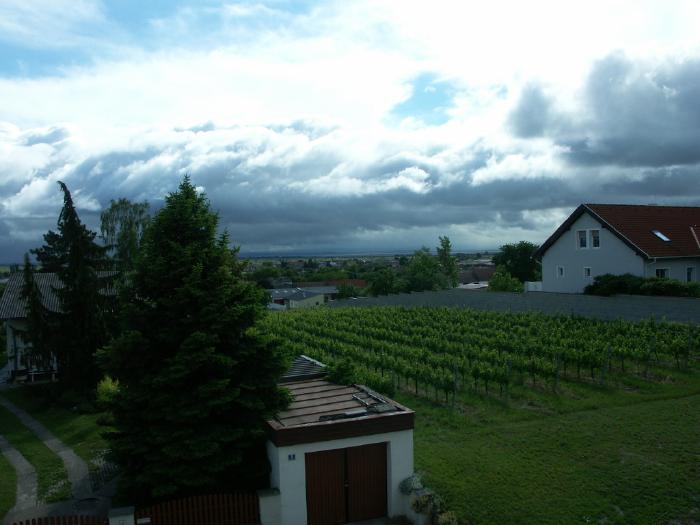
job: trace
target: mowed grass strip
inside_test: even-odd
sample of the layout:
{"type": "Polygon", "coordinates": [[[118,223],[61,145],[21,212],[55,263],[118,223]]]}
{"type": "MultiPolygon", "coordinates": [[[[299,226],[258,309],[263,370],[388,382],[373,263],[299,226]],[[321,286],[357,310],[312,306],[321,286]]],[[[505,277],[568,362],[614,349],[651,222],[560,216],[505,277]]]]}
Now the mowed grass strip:
{"type": "Polygon", "coordinates": [[[578,524],[583,523],[642,524],[697,523],[700,518],[700,394],[585,411],[487,425],[470,425],[465,416],[425,400],[405,395],[398,397],[416,411],[415,448],[416,469],[424,472],[427,483],[446,499],[449,508],[457,513],[462,524],[578,524]]]}
{"type": "Polygon", "coordinates": [[[0,521],[15,504],[16,498],[16,483],[17,479],[15,470],[6,458],[0,453],[0,521]]]}
{"type": "Polygon", "coordinates": [[[70,497],[71,489],[66,470],[61,459],[49,449],[16,417],[0,405],[0,428],[4,437],[33,465],[37,472],[38,478],[38,496],[41,501],[48,503],[61,501],[70,497]]]}
{"type": "Polygon", "coordinates": [[[89,465],[92,465],[94,460],[100,457],[108,447],[101,434],[104,429],[97,423],[98,414],[92,413],[81,413],[57,404],[51,393],[51,385],[36,385],[17,388],[4,392],[3,396],[16,405],[29,413],[65,444],[70,448],[89,465]]]}

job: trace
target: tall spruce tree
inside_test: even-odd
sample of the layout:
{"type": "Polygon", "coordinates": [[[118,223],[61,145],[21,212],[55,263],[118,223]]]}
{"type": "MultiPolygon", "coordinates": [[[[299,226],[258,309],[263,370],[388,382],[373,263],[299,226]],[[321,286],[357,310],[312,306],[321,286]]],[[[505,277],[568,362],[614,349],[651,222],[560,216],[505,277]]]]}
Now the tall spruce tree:
{"type": "Polygon", "coordinates": [[[108,298],[99,291],[105,285],[100,282],[97,272],[105,267],[105,249],[95,242],[96,234],[88,229],[80,220],[67,185],[58,181],[64,197],[64,204],[58,219],[57,232],[49,231],[44,237],[46,244],[34,251],[44,270],[50,270],[56,273],[62,285],[55,290],[59,300],[61,312],[49,315],[55,330],[47,347],[57,358],[60,375],[63,385],[70,389],[87,392],[93,388],[98,377],[98,371],[95,361],[95,353],[107,340],[108,335],[105,320],[108,298]]]}
{"type": "Polygon", "coordinates": [[[24,258],[22,296],[26,305],[27,329],[27,340],[31,344],[30,357],[35,363],[41,366],[47,366],[53,358],[51,342],[52,338],[52,321],[51,314],[43,304],[41,292],[36,282],[33,268],[27,253],[24,258]]]}
{"type": "Polygon", "coordinates": [[[134,500],[144,500],[239,487],[250,487],[266,478],[268,469],[263,448],[264,422],[287,404],[287,396],[276,384],[285,368],[284,358],[256,332],[255,323],[264,313],[264,292],[242,277],[243,264],[237,258],[237,250],[230,250],[227,234],[217,235],[218,216],[210,210],[209,202],[185,176],[177,192],[167,195],[165,206],[157,212],[147,228],[128,288],[124,292],[123,331],[102,354],[107,372],[121,385],[111,405],[115,430],[108,435],[113,458],[121,467],[123,488],[134,500]]]}

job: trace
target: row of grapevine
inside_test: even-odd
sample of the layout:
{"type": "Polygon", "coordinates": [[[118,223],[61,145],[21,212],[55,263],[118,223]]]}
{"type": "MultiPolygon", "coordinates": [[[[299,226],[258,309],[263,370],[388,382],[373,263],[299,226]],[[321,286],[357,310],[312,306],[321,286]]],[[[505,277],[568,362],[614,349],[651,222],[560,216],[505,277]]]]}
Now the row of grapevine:
{"type": "Polygon", "coordinates": [[[340,359],[349,359],[357,366],[383,375],[387,374],[418,392],[421,386],[425,391],[442,392],[446,398],[469,385],[489,391],[489,385],[498,385],[500,393],[506,392],[516,376],[521,380],[526,377],[534,384],[542,380],[556,386],[560,380],[582,380],[582,371],[591,378],[603,378],[606,372],[628,373],[631,362],[646,375],[649,365],[686,367],[700,340],[700,327],[660,322],[653,320],[636,323],[619,321],[609,322],[568,316],[550,317],[534,313],[508,314],[460,309],[383,307],[379,308],[316,309],[278,313],[268,317],[266,330],[291,353],[303,353],[330,363],[340,359]]]}

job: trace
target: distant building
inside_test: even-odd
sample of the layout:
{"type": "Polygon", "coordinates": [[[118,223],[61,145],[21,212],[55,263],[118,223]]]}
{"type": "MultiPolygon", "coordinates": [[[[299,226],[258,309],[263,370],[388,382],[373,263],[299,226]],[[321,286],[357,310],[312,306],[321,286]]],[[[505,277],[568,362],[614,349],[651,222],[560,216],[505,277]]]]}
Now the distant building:
{"type": "Polygon", "coordinates": [[[685,282],[698,281],[700,268],[700,207],[639,205],[581,204],[535,253],[542,261],[542,289],[546,292],[581,293],[587,285],[592,283],[595,276],[605,274],[631,274],[644,277],[672,278],[685,282]]]}
{"type": "Polygon", "coordinates": [[[309,289],[293,288],[287,288],[285,289],[277,289],[269,290],[270,298],[272,304],[280,305],[287,309],[301,308],[305,307],[320,306],[326,302],[326,298],[323,292],[309,289]]]}

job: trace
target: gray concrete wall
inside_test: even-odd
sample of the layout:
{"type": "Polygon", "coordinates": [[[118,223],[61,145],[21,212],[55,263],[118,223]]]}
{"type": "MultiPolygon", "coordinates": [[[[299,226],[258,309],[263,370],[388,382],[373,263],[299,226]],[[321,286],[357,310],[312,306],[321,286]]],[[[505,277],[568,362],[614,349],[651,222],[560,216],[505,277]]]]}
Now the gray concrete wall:
{"type": "Polygon", "coordinates": [[[629,273],[644,276],[644,260],[612,233],[586,212],[545,252],[542,261],[542,272],[543,292],[582,293],[585,287],[593,282],[595,276],[608,273],[615,274],[629,273]],[[590,232],[588,234],[588,248],[578,248],[578,230],[588,230],[599,229],[600,248],[593,248],[590,232]],[[558,276],[558,266],[564,267],[564,277],[558,276]],[[586,277],[583,270],[587,267],[591,269],[591,275],[586,277]]]}

